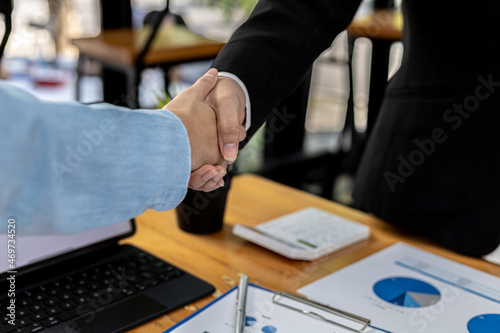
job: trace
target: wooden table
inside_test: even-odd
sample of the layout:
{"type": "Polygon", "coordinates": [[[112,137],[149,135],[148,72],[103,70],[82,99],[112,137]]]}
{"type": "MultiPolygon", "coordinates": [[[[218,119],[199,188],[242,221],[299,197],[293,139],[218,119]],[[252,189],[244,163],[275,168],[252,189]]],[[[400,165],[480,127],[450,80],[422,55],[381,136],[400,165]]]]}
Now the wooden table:
{"type": "MultiPolygon", "coordinates": [[[[141,71],[147,67],[161,67],[167,73],[169,67],[178,64],[215,58],[225,43],[205,38],[190,31],[186,27],[173,24],[168,24],[160,27],[148,51],[144,54],[144,47],[151,33],[151,27],[140,29],[123,28],[103,30],[100,35],[90,38],[75,39],[71,42],[78,48],[80,55],[77,69],[76,100],[80,100],[79,83],[83,71],[84,61],[88,59],[99,62],[105,67],[119,72],[123,72],[126,76],[126,87],[118,94],[123,96],[125,101],[104,100],[111,103],[123,105],[133,108],[138,108],[138,89],[141,71]]],[[[165,86],[168,87],[168,75],[165,75],[165,86]]],[[[116,82],[112,84],[120,86],[121,82],[116,82]]]]}
{"type": "Polygon", "coordinates": [[[401,41],[403,34],[403,23],[402,12],[388,9],[379,9],[368,15],[359,16],[355,17],[347,29],[347,32],[351,35],[357,37],[364,37],[372,39],[377,39],[393,41],[401,41]]]}
{"type": "MultiPolygon", "coordinates": [[[[211,58],[216,56],[224,44],[223,42],[211,40],[195,34],[183,26],[169,25],[160,28],[150,50],[144,59],[144,65],[149,66],[153,66],[158,64],[171,63],[171,64],[211,58]]],[[[105,30],[100,35],[90,38],[75,39],[71,41],[79,50],[80,54],[115,66],[133,66],[150,33],[149,29],[143,29],[135,30],[126,28],[105,30]]]]}
{"type": "Polygon", "coordinates": [[[156,319],[131,331],[138,333],[162,332],[234,286],[242,273],[248,274],[250,282],[275,290],[285,290],[294,292],[301,287],[399,241],[405,242],[409,244],[470,266],[494,275],[500,276],[500,267],[479,259],[464,256],[449,251],[429,242],[396,229],[381,220],[369,215],[301,191],[252,175],[242,175],[232,180],[223,230],[211,235],[195,235],[182,232],[177,228],[175,216],[173,211],[162,212],[148,211],[137,219],[137,234],[126,241],[144,249],[161,258],[212,283],[217,289],[215,294],[156,319]],[[235,223],[254,225],[309,206],[314,206],[365,224],[371,227],[371,237],[367,240],[312,262],[291,260],[232,235],[231,230],[235,223]]]}

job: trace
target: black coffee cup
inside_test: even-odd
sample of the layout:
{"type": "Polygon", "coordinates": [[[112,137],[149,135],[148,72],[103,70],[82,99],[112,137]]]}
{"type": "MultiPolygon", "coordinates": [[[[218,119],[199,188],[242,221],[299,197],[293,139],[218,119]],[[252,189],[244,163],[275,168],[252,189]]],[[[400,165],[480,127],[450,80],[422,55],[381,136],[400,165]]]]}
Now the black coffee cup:
{"type": "Polygon", "coordinates": [[[221,230],[223,226],[223,221],[227,197],[229,190],[231,177],[228,172],[224,177],[225,186],[211,192],[196,191],[188,189],[186,196],[178,207],[176,207],[176,213],[179,229],[190,233],[203,234],[215,233],[221,230]]]}

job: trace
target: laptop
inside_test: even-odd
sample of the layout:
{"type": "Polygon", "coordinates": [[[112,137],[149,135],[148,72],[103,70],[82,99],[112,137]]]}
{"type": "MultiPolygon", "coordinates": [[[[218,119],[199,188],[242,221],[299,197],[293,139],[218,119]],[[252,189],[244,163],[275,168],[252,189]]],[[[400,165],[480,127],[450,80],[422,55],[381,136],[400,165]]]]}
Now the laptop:
{"type": "Polygon", "coordinates": [[[15,240],[15,267],[11,267],[6,250],[10,234],[0,234],[0,244],[4,255],[0,260],[0,333],[21,332],[68,333],[106,333],[126,331],[210,294],[216,289],[206,282],[132,245],[118,245],[118,241],[133,235],[135,231],[135,220],[130,220],[111,226],[69,235],[27,235],[17,234],[15,240]]]}

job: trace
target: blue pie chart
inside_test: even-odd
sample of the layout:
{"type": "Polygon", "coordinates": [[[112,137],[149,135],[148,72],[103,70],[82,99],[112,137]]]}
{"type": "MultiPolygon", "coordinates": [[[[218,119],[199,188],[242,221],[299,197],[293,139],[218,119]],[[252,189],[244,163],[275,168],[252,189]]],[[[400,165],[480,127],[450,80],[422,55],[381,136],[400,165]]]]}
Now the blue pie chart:
{"type": "Polygon", "coordinates": [[[262,331],[264,333],[275,333],[277,332],[277,328],[273,326],[269,325],[264,327],[263,326],[262,331]]]}
{"type": "Polygon", "coordinates": [[[245,321],[245,326],[254,326],[257,322],[256,318],[250,316],[246,316],[245,321]]]}
{"type": "Polygon", "coordinates": [[[374,293],[383,300],[398,306],[413,308],[427,307],[437,303],[440,299],[441,295],[438,289],[426,282],[411,278],[403,277],[392,277],[378,281],[374,284],[373,289],[374,293]]]}
{"type": "Polygon", "coordinates": [[[500,314],[485,314],[483,315],[477,316],[473,318],[468,322],[467,327],[469,333],[500,333],[500,314]]]}

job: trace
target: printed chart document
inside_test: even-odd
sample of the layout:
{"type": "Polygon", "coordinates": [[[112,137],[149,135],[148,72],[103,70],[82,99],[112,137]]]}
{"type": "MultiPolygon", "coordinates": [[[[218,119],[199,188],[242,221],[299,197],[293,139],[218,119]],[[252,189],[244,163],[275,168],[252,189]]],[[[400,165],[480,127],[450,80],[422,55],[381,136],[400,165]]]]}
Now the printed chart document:
{"type": "Polygon", "coordinates": [[[333,307],[341,307],[345,310],[370,319],[372,326],[391,332],[404,333],[493,333],[500,332],[500,278],[402,243],[398,243],[308,285],[297,291],[302,294],[333,307]]]}
{"type": "MultiPolygon", "coordinates": [[[[246,319],[244,333],[319,333],[323,332],[334,333],[353,333],[354,331],[340,327],[316,316],[303,314],[273,302],[273,295],[276,293],[249,283],[247,299],[246,319]]],[[[237,288],[234,288],[216,300],[168,330],[164,333],[235,333],[237,288]]],[[[360,329],[353,323],[325,312],[321,310],[290,299],[278,298],[279,302],[298,309],[311,311],[327,319],[347,325],[355,330],[360,329]]],[[[362,333],[382,333],[375,329],[368,327],[362,333]]]]}

